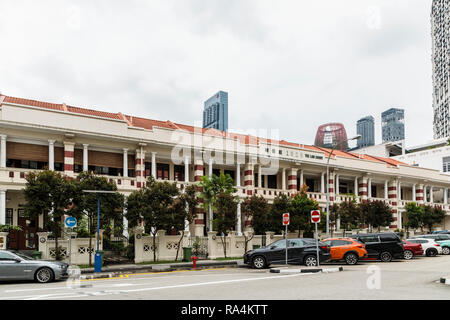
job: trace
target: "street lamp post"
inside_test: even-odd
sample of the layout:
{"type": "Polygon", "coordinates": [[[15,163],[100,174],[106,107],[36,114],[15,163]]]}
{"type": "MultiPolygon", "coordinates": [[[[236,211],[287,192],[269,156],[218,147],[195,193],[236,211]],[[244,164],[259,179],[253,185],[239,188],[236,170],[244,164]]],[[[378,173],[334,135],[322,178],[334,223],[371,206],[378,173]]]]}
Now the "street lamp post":
{"type": "Polygon", "coordinates": [[[102,265],[101,262],[101,256],[99,248],[99,241],[100,211],[100,194],[104,193],[105,194],[114,194],[117,192],[115,191],[95,190],[83,190],[83,192],[88,193],[96,193],[97,195],[97,248],[95,257],[94,272],[101,272],[102,265]]]}
{"type": "MultiPolygon", "coordinates": [[[[329,163],[331,156],[336,148],[341,144],[352,140],[357,140],[361,138],[361,135],[356,135],[356,136],[346,140],[340,142],[334,145],[328,157],[327,161],[327,165],[326,180],[327,178],[326,185],[326,191],[327,195],[326,200],[327,198],[326,207],[326,238],[329,238],[329,188],[329,163]]],[[[339,187],[338,185],[337,188],[339,187]]]]}

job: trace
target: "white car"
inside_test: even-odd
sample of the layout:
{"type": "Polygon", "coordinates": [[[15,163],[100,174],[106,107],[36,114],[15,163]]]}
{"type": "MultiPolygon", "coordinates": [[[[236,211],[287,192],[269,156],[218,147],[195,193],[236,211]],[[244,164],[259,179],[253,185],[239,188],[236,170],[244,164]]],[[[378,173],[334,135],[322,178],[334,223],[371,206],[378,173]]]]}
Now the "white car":
{"type": "Polygon", "coordinates": [[[442,254],[442,248],[439,243],[437,243],[434,239],[428,238],[415,238],[405,240],[409,242],[421,244],[422,247],[424,252],[424,255],[429,256],[435,256],[438,254],[442,254]]]}

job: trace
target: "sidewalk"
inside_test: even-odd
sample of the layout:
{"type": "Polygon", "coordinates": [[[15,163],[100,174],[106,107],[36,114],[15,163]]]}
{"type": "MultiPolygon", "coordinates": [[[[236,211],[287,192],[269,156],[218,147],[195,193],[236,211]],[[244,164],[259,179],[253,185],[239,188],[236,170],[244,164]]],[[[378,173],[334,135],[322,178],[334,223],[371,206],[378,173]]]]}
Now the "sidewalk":
{"type": "MultiPolygon", "coordinates": [[[[98,273],[94,273],[94,267],[81,269],[82,279],[108,278],[122,275],[143,272],[165,272],[179,270],[189,270],[193,269],[193,262],[176,262],[178,263],[162,264],[123,264],[111,265],[102,267],[102,272],[98,273]]],[[[227,260],[223,261],[219,260],[201,260],[196,262],[196,269],[227,267],[244,267],[243,261],[241,258],[236,260],[227,260]]]]}

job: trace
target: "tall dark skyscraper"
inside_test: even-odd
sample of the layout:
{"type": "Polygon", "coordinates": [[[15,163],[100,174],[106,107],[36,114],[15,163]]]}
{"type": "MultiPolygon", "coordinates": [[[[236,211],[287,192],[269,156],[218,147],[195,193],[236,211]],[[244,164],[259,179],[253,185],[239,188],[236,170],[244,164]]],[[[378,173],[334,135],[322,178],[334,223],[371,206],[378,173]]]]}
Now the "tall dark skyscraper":
{"type": "Polygon", "coordinates": [[[226,92],[220,91],[204,102],[203,121],[203,128],[212,128],[217,129],[223,131],[228,131],[228,93],[226,92]]]}
{"type": "Polygon", "coordinates": [[[367,116],[357,121],[357,134],[361,135],[361,138],[357,140],[357,147],[359,148],[364,147],[371,146],[375,144],[375,139],[374,118],[371,116],[367,116]]]}
{"type": "Polygon", "coordinates": [[[395,108],[391,108],[381,114],[382,118],[382,139],[383,143],[386,142],[392,142],[406,139],[405,138],[404,119],[404,109],[395,108]]]}
{"type": "Polygon", "coordinates": [[[450,100],[450,24],[450,0],[432,0],[431,21],[432,51],[433,106],[434,119],[433,123],[434,139],[450,137],[450,112],[449,108],[450,100]]]}

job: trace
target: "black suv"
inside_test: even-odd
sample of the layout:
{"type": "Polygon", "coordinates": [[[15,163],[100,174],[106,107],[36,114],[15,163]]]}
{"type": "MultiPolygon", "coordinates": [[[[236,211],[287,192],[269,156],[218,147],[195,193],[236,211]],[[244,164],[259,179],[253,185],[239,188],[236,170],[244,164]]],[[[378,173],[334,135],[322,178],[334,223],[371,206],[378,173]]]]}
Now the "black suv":
{"type": "Polygon", "coordinates": [[[350,237],[360,242],[365,244],[369,259],[378,259],[384,262],[389,262],[394,258],[403,259],[404,255],[404,250],[403,246],[402,241],[398,235],[394,233],[387,232],[383,233],[359,234],[353,235],[350,237]]]}
{"type": "MultiPolygon", "coordinates": [[[[244,254],[244,263],[249,265],[254,268],[260,269],[268,267],[271,263],[284,264],[286,260],[286,240],[284,239],[272,243],[267,246],[249,251],[244,254]]],[[[311,238],[295,238],[291,239],[288,239],[288,263],[297,264],[303,264],[307,266],[317,266],[317,261],[316,240],[311,238]]],[[[330,246],[323,242],[319,241],[319,257],[321,263],[331,259],[330,246]]]]}

